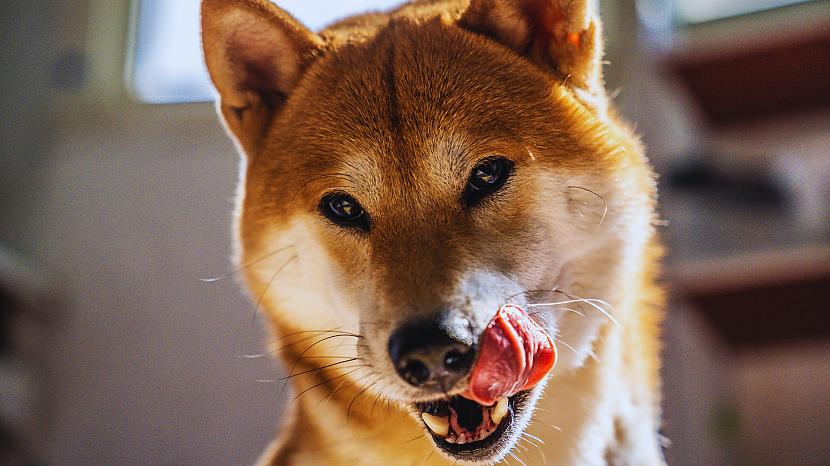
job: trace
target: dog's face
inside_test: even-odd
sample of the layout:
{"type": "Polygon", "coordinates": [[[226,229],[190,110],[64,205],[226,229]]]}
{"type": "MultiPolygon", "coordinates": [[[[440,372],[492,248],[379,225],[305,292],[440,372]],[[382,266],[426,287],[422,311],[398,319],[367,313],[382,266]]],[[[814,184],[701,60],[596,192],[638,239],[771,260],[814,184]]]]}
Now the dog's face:
{"type": "Polygon", "coordinates": [[[598,45],[587,35],[573,55],[573,76],[563,77],[565,65],[539,58],[537,38],[511,43],[517,33],[504,19],[522,20],[501,11],[515,2],[448,2],[449,15],[415,21],[405,16],[371,26],[366,38],[346,40],[336,33],[313,35],[267,4],[257,8],[220,0],[204,10],[208,65],[222,97],[222,113],[246,155],[238,216],[239,253],[251,288],[279,332],[346,330],[362,336],[352,344],[339,343],[338,356],[362,359],[374,384],[367,389],[402,403],[420,420],[423,412],[446,419],[451,409],[479,438],[450,442],[430,425],[437,446],[449,458],[472,462],[494,462],[507,454],[527,424],[543,384],[510,397],[508,415],[479,424],[495,409],[459,401],[480,335],[499,307],[508,302],[523,306],[562,346],[556,371],[570,370],[584,363],[599,329],[608,318],[601,301],[578,301],[603,288],[605,275],[595,271],[615,265],[607,254],[624,255],[627,234],[648,228],[652,186],[648,169],[630,135],[609,124],[597,70],[583,62],[598,63],[598,45]],[[461,361],[455,371],[440,366],[451,356],[461,361]]]}

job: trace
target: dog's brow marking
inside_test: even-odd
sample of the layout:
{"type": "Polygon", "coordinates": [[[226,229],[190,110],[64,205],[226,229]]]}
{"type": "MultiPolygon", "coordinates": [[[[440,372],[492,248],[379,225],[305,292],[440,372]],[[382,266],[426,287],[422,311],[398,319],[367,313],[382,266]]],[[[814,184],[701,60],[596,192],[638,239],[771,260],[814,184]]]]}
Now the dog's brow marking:
{"type": "MultiPolygon", "coordinates": [[[[352,183],[354,183],[354,180],[352,176],[346,173],[334,172],[336,173],[328,173],[316,176],[308,180],[299,187],[292,195],[289,202],[289,206],[293,205],[296,197],[302,190],[310,184],[316,181],[327,178],[333,178],[342,179],[352,183]]],[[[347,189],[352,186],[332,186],[332,188],[338,188],[347,189]]]]}

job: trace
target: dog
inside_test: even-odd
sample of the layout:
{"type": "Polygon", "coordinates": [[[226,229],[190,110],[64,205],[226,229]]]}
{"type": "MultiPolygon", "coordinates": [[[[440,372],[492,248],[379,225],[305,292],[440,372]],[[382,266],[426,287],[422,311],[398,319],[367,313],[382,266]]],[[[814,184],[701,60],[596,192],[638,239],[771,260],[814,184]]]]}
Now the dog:
{"type": "MultiPolygon", "coordinates": [[[[656,180],[637,135],[613,110],[602,79],[602,25],[589,0],[417,0],[387,12],[353,16],[315,33],[267,0],[202,0],[202,50],[218,96],[218,112],[242,156],[235,219],[235,259],[251,297],[268,322],[273,339],[268,348],[284,363],[292,396],[278,436],[259,460],[261,465],[399,465],[452,464],[665,465],[660,446],[660,333],[663,299],[658,277],[662,249],[655,230],[656,180]],[[538,326],[557,348],[555,368],[538,382],[498,396],[489,406],[468,395],[473,371],[481,365],[482,339],[507,304],[538,326]]],[[[495,381],[504,375],[498,350],[486,362],[495,381]]]]}

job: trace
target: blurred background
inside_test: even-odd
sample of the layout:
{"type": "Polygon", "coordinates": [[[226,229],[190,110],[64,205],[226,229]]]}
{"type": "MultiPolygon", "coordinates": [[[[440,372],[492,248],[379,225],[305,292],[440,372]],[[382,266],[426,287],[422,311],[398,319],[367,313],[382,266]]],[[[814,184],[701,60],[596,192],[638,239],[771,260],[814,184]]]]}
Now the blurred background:
{"type": "MultiPolygon", "coordinates": [[[[282,409],[278,384],[262,382],[280,377],[280,369],[270,360],[243,357],[262,352],[264,336],[251,304],[232,278],[209,283],[199,280],[229,272],[231,210],[238,158],[215,115],[199,49],[197,0],[2,0],[0,8],[0,464],[250,464],[273,436],[282,409]]],[[[665,331],[665,434],[673,443],[666,451],[672,465],[830,465],[830,2],[795,0],[609,0],[602,3],[607,39],[607,82],[623,114],[638,126],[661,177],[662,233],[670,249],[664,277],[673,298],[665,331]]],[[[277,0],[314,29],[344,14],[395,5],[392,0],[277,0]]]]}

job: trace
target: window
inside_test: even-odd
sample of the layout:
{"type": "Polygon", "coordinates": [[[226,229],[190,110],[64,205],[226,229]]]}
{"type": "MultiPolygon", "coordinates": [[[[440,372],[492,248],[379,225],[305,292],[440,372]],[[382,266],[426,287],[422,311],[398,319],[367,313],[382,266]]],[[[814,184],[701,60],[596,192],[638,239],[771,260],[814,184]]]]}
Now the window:
{"type": "MultiPolygon", "coordinates": [[[[213,99],[213,89],[203,62],[199,33],[199,0],[141,0],[138,5],[135,45],[129,86],[139,100],[151,103],[170,103],[208,101],[213,99]]],[[[384,10],[400,4],[403,0],[275,0],[278,5],[292,14],[311,29],[318,30],[335,20],[356,13],[372,10],[384,10]]]]}
{"type": "Polygon", "coordinates": [[[799,3],[803,3],[810,0],[675,0],[676,18],[682,23],[698,23],[735,16],[771,9],[799,3]]]}

